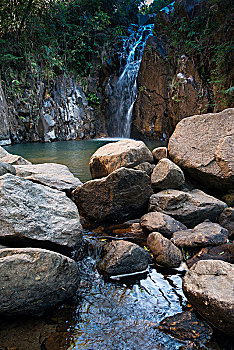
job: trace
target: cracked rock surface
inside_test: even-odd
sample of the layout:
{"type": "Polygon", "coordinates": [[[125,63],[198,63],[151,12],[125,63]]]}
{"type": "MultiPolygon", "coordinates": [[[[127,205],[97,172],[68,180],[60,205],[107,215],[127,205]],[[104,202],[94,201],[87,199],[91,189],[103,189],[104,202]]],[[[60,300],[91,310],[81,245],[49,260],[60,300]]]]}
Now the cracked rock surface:
{"type": "Polygon", "coordinates": [[[169,155],[174,162],[188,172],[193,178],[202,182],[207,186],[214,188],[223,190],[233,188],[234,182],[234,109],[230,108],[218,113],[212,113],[201,115],[197,115],[182,120],[177,126],[169,142],[169,155]]]}

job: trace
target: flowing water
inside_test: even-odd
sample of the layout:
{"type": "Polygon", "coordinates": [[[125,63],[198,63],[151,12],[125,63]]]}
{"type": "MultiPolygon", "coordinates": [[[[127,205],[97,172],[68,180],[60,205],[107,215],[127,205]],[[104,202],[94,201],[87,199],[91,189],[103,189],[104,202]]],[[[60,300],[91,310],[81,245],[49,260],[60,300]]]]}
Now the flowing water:
{"type": "MultiPolygon", "coordinates": [[[[47,311],[43,316],[6,318],[0,317],[0,350],[166,350],[189,349],[186,342],[175,339],[161,332],[156,328],[160,321],[167,317],[178,313],[187,307],[185,298],[182,291],[182,272],[177,270],[163,270],[156,266],[150,266],[148,273],[136,279],[126,278],[120,281],[108,281],[98,274],[96,267],[96,262],[100,254],[101,246],[101,241],[95,237],[95,232],[84,232],[84,237],[87,244],[87,256],[79,264],[81,275],[80,287],[73,299],[58,307],[47,311]]],[[[23,144],[5,147],[9,152],[18,154],[36,163],[49,162],[58,162],[66,164],[74,174],[78,176],[84,181],[90,179],[88,164],[90,155],[99,147],[109,140],[94,140],[92,141],[82,141],[60,142],[48,144],[23,144]]],[[[201,348],[206,350],[232,349],[224,347],[218,347],[212,344],[201,348]]],[[[151,149],[159,144],[149,144],[151,149]]]]}
{"type": "Polygon", "coordinates": [[[116,137],[130,137],[132,113],[134,104],[137,96],[137,85],[136,81],[139,70],[142,57],[147,40],[153,33],[153,24],[148,24],[150,25],[141,26],[137,31],[135,27],[133,29],[129,29],[130,33],[129,37],[123,39],[123,46],[120,58],[121,68],[120,70],[121,74],[110,96],[109,101],[110,109],[109,107],[110,118],[108,128],[108,135],[116,137]]]}

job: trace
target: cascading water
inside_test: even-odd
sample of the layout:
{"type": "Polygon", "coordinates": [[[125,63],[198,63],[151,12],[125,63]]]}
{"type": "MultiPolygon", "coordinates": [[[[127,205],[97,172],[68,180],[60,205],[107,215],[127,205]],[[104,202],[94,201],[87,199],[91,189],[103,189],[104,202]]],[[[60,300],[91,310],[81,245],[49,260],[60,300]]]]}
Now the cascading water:
{"type": "Polygon", "coordinates": [[[130,29],[130,36],[124,39],[122,51],[120,58],[121,68],[120,70],[121,74],[113,90],[109,99],[109,119],[108,132],[111,137],[130,137],[131,127],[131,121],[133,108],[137,95],[137,86],[136,81],[142,57],[147,40],[153,33],[153,24],[148,25],[140,26],[138,30],[134,29],[130,29]]]}

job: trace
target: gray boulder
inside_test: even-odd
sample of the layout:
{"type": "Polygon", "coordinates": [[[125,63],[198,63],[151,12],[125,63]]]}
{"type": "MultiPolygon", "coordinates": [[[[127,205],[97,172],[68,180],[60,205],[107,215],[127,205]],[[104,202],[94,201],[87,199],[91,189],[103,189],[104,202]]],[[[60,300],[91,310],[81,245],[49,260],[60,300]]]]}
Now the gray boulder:
{"type": "Polygon", "coordinates": [[[4,148],[0,146],[0,161],[13,165],[27,164],[31,164],[32,163],[25,159],[20,156],[11,154],[7,152],[4,148]]]}
{"type": "Polygon", "coordinates": [[[120,168],[104,178],[89,181],[78,187],[73,193],[74,198],[81,214],[93,223],[107,223],[122,222],[140,216],[146,212],[149,198],[152,193],[152,190],[150,184],[150,179],[145,172],[137,170],[125,168],[120,168]]]}
{"type": "Polygon", "coordinates": [[[227,229],[229,234],[229,239],[233,239],[234,237],[234,209],[232,208],[226,208],[221,214],[219,217],[219,221],[220,225],[227,229]]]}
{"type": "Polygon", "coordinates": [[[226,189],[233,188],[234,182],[234,159],[233,155],[234,133],[234,109],[229,108],[219,113],[213,113],[201,115],[196,115],[182,120],[178,123],[174,132],[170,139],[168,148],[171,159],[183,169],[187,171],[196,181],[200,181],[210,187],[219,189],[223,191],[226,189]]]}
{"type": "Polygon", "coordinates": [[[149,207],[150,211],[156,211],[164,213],[171,216],[182,223],[191,228],[207,219],[214,221],[221,213],[227,206],[225,203],[211,196],[206,194],[202,191],[196,189],[189,192],[180,191],[171,189],[154,194],[150,198],[150,203],[149,207]]]}
{"type": "Polygon", "coordinates": [[[183,282],[183,290],[188,300],[199,313],[210,323],[221,331],[230,335],[233,335],[234,325],[234,297],[233,293],[234,277],[234,265],[218,260],[205,260],[196,262],[185,275],[183,282]]]}
{"type": "Polygon", "coordinates": [[[29,248],[21,248],[15,249],[9,248],[0,250],[0,273],[1,277],[0,300],[0,314],[9,316],[16,315],[40,314],[48,308],[52,307],[73,295],[78,287],[79,279],[79,275],[77,263],[69,258],[57,253],[41,249],[29,248]]]}
{"type": "Polygon", "coordinates": [[[77,187],[83,183],[77,178],[72,175],[67,166],[61,164],[51,163],[42,163],[44,164],[28,165],[16,165],[15,167],[16,171],[16,175],[32,181],[61,191],[65,191],[68,194],[77,187]]]}
{"type": "Polygon", "coordinates": [[[31,246],[46,248],[70,253],[76,247],[80,247],[82,240],[82,227],[80,223],[78,210],[76,206],[64,193],[39,184],[35,184],[32,182],[10,174],[0,177],[0,243],[18,247],[31,246]]]}
{"type": "Polygon", "coordinates": [[[14,167],[15,166],[13,166],[10,164],[0,161],[0,176],[2,176],[8,173],[10,173],[14,175],[16,175],[16,171],[14,167]]]}
{"type": "Polygon", "coordinates": [[[105,254],[102,259],[98,264],[98,269],[102,274],[110,276],[114,276],[123,274],[127,274],[136,272],[145,271],[150,261],[150,256],[147,251],[135,244],[125,241],[112,241],[106,245],[105,250],[105,254]]]}
{"type": "Polygon", "coordinates": [[[148,236],[147,240],[147,244],[154,256],[155,260],[158,264],[166,267],[173,268],[179,267],[182,261],[183,261],[183,257],[181,252],[180,249],[175,246],[171,241],[164,237],[158,232],[153,232],[148,236]]]}
{"type": "Polygon", "coordinates": [[[90,167],[90,171],[93,179],[98,178],[104,177],[111,173],[119,168],[123,167],[132,168],[141,163],[146,162],[153,163],[153,155],[147,147],[142,141],[138,141],[128,139],[117,142],[111,143],[99,148],[92,156],[89,163],[90,167]]]}
{"type": "Polygon", "coordinates": [[[162,234],[164,236],[168,238],[171,238],[173,233],[180,230],[185,230],[188,228],[187,227],[178,221],[167,215],[160,212],[152,212],[145,214],[140,220],[140,224],[144,231],[148,234],[152,232],[158,232],[162,234]]]}
{"type": "Polygon", "coordinates": [[[155,191],[172,188],[175,189],[181,188],[185,183],[185,179],[184,175],[182,171],[178,166],[168,159],[164,159],[160,160],[158,164],[155,167],[151,176],[151,185],[154,191],[155,191]]]}
{"type": "Polygon", "coordinates": [[[209,221],[206,221],[190,229],[173,233],[173,236],[171,240],[176,246],[181,247],[192,247],[190,248],[198,247],[215,246],[223,244],[227,242],[228,238],[228,231],[224,228],[217,224],[213,223],[209,221]]]}

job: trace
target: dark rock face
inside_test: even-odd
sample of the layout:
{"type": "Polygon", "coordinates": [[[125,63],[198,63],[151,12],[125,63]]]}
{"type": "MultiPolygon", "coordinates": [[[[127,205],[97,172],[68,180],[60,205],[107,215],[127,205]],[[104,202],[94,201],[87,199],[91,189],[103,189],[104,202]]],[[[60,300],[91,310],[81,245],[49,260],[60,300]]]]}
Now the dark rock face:
{"type": "Polygon", "coordinates": [[[178,248],[169,240],[161,235],[161,234],[157,232],[153,232],[148,236],[147,240],[147,244],[154,256],[156,263],[163,266],[168,267],[179,267],[182,261],[183,261],[183,257],[181,252],[179,248],[178,248]]]}
{"type": "Polygon", "coordinates": [[[178,124],[175,131],[170,139],[168,148],[171,159],[190,174],[196,181],[200,181],[210,187],[222,190],[234,188],[234,164],[233,159],[234,127],[234,109],[228,109],[218,113],[213,113],[201,115],[197,115],[183,120],[178,124]]]}
{"type": "Polygon", "coordinates": [[[212,328],[204,321],[198,318],[194,313],[190,311],[186,311],[173,316],[167,317],[162,321],[160,323],[158,327],[159,330],[169,334],[179,339],[185,340],[189,340],[194,342],[197,344],[202,344],[207,342],[211,339],[213,332],[212,328]]]}
{"type": "Polygon", "coordinates": [[[28,165],[32,163],[27,160],[25,159],[20,156],[11,154],[6,151],[5,149],[0,146],[0,161],[3,162],[13,165],[28,165]]]}
{"type": "Polygon", "coordinates": [[[160,212],[151,212],[146,214],[141,218],[140,223],[140,224],[144,231],[148,234],[152,232],[157,232],[161,233],[164,237],[171,238],[173,234],[173,233],[179,230],[185,230],[188,228],[187,227],[178,221],[167,215],[160,212]]]}
{"type": "Polygon", "coordinates": [[[154,169],[152,174],[151,177],[151,185],[154,191],[156,191],[166,189],[177,189],[182,187],[185,183],[185,179],[184,175],[182,171],[178,166],[168,159],[164,159],[160,160],[154,169]]]}
{"type": "Polygon", "coordinates": [[[150,257],[148,253],[144,249],[133,243],[125,241],[111,241],[105,248],[106,252],[104,256],[98,265],[98,268],[101,273],[105,275],[114,276],[122,274],[127,274],[146,270],[147,266],[150,261],[150,257]]]}
{"type": "Polygon", "coordinates": [[[171,216],[175,219],[181,222],[187,226],[192,228],[196,225],[202,222],[207,219],[214,221],[221,213],[227,206],[225,203],[213,197],[206,194],[202,191],[196,189],[189,192],[175,190],[171,190],[162,191],[150,197],[150,203],[149,207],[150,211],[156,211],[164,213],[171,216]]]}
{"type": "Polygon", "coordinates": [[[150,179],[145,172],[126,168],[120,168],[104,178],[89,181],[76,189],[73,193],[75,200],[81,214],[90,220],[90,222],[97,223],[105,222],[106,223],[123,222],[141,215],[146,211],[150,195],[153,193],[150,184],[150,179]]]}
{"type": "Polygon", "coordinates": [[[16,175],[16,171],[14,167],[10,164],[3,162],[0,161],[0,176],[2,176],[8,173],[11,173],[12,175],[16,175]]]}
{"type": "Polygon", "coordinates": [[[181,247],[196,247],[215,246],[223,244],[227,242],[228,236],[228,231],[224,228],[217,224],[213,223],[209,221],[206,221],[191,229],[177,232],[173,233],[173,236],[171,240],[176,246],[181,247]]]}
{"type": "Polygon", "coordinates": [[[68,193],[68,194],[78,186],[83,184],[78,178],[73,176],[73,175],[65,165],[52,163],[43,163],[43,164],[15,166],[16,171],[16,175],[40,184],[68,193]]]}
{"type": "Polygon", "coordinates": [[[137,80],[138,94],[136,102],[134,106],[133,115],[132,135],[147,139],[153,139],[168,138],[172,133],[176,125],[181,119],[197,114],[201,113],[201,111],[207,111],[207,99],[203,91],[202,81],[196,68],[193,62],[186,57],[181,57],[171,63],[168,59],[168,55],[173,55],[168,46],[168,42],[170,42],[170,38],[165,39],[167,32],[163,32],[165,27],[171,27],[170,18],[165,14],[159,12],[156,17],[154,31],[158,34],[149,38],[144,52],[137,80]],[[160,29],[157,23],[161,23],[160,29]]]}
{"type": "Polygon", "coordinates": [[[234,243],[224,244],[218,246],[212,247],[212,246],[201,249],[198,253],[191,258],[186,261],[187,266],[190,268],[198,261],[203,260],[221,260],[230,263],[234,263],[234,243]]]}
{"type": "Polygon", "coordinates": [[[1,81],[0,84],[0,146],[5,145],[11,144],[10,135],[9,119],[8,114],[8,108],[3,90],[2,91],[1,81]]]}
{"type": "Polygon", "coordinates": [[[60,254],[42,249],[24,248],[17,249],[0,249],[0,271],[1,277],[0,300],[0,314],[5,315],[41,314],[44,310],[57,304],[72,296],[75,292],[78,286],[79,280],[79,274],[76,262],[60,254]]]}
{"type": "Polygon", "coordinates": [[[232,208],[226,208],[221,214],[219,217],[219,221],[220,225],[227,229],[229,234],[229,239],[233,239],[234,237],[234,209],[232,208]]]}
{"type": "Polygon", "coordinates": [[[189,301],[202,316],[215,327],[227,334],[233,335],[234,323],[234,301],[233,297],[234,273],[234,266],[226,262],[215,260],[204,260],[202,261],[198,261],[186,274],[183,280],[183,290],[189,301]]]}
{"type": "Polygon", "coordinates": [[[120,140],[122,141],[107,144],[99,148],[92,156],[89,163],[90,167],[90,171],[93,179],[98,178],[104,177],[121,167],[132,168],[141,163],[146,162],[153,162],[153,158],[152,154],[145,144],[141,141],[129,140],[120,140]]]}
{"type": "Polygon", "coordinates": [[[72,251],[75,247],[80,248],[82,240],[82,227],[79,220],[79,213],[74,203],[62,192],[50,188],[46,186],[40,185],[16,176],[6,174],[0,178],[0,197],[1,201],[0,212],[0,242],[3,244],[9,244],[18,247],[33,246],[63,251],[68,253],[72,251]]]}

